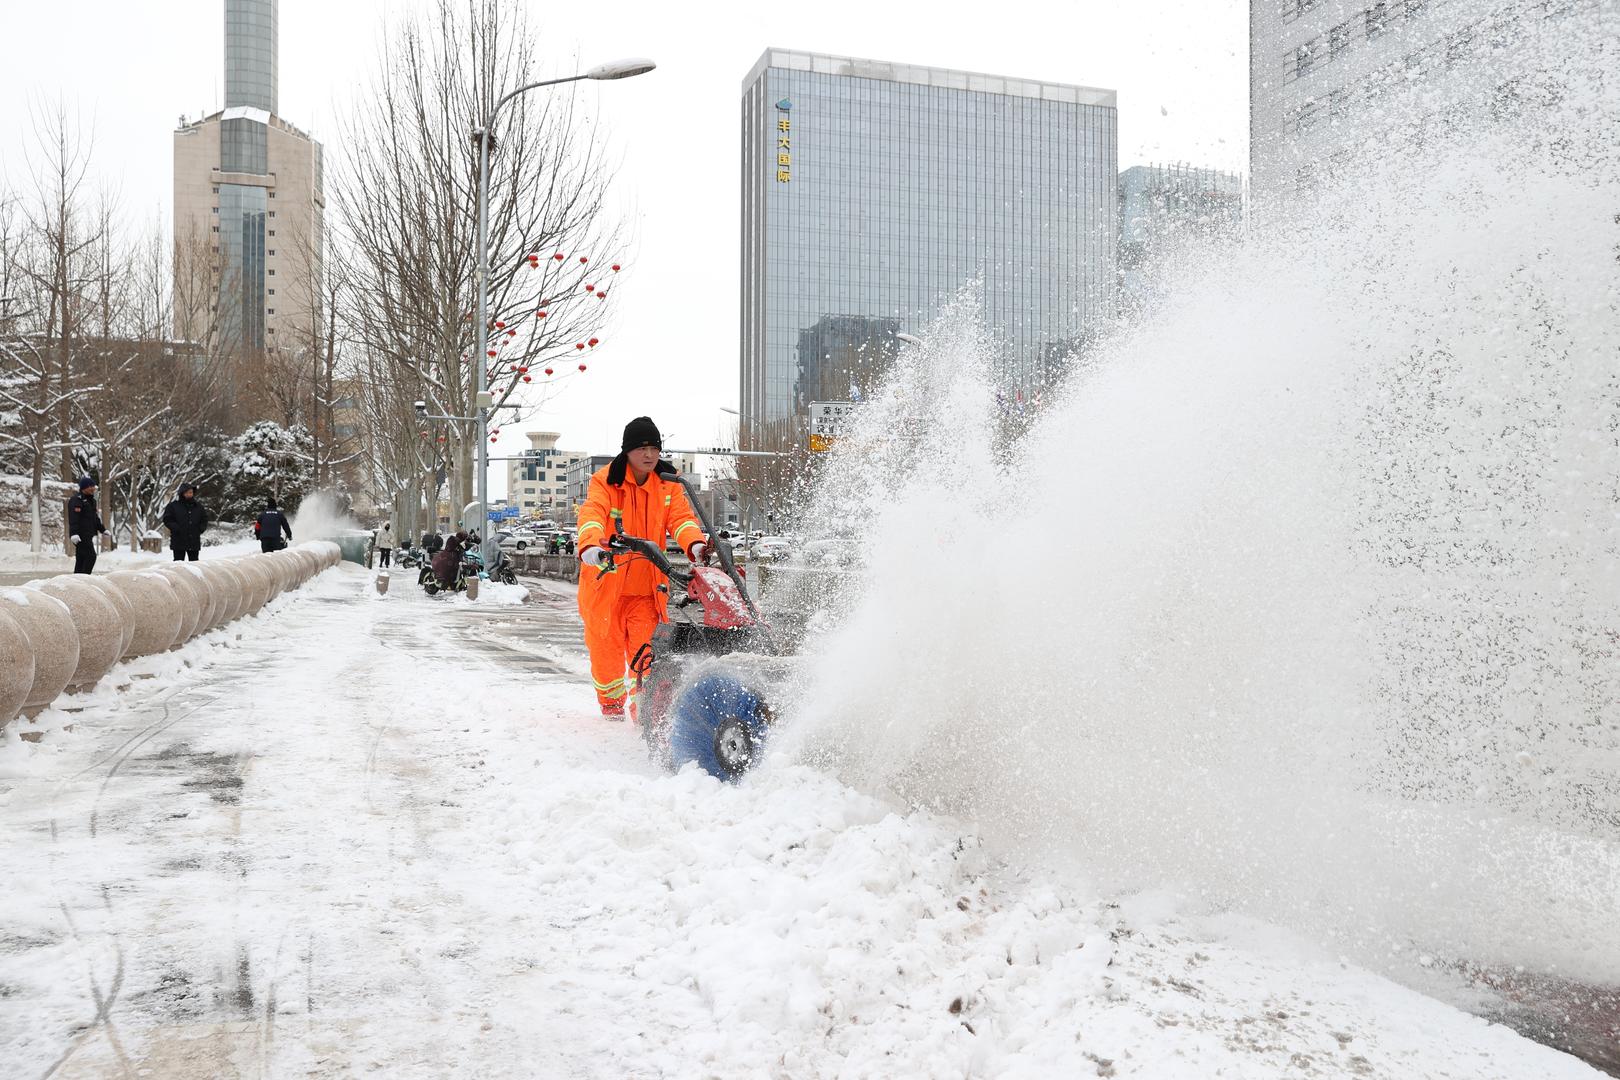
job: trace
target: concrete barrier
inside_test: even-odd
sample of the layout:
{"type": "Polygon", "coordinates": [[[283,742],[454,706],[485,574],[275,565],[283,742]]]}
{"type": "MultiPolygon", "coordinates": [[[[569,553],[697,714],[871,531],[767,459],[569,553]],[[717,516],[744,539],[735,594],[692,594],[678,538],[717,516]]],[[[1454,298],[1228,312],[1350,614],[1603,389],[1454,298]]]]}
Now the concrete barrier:
{"type": "Polygon", "coordinates": [[[85,690],[94,686],[122,657],[124,638],[124,618],[109,595],[86,579],[86,575],[66,574],[30,583],[27,588],[49,594],[66,605],[79,636],[79,662],[67,686],[67,690],[85,690]]]}
{"type": "Polygon", "coordinates": [[[122,634],[122,645],[119,658],[126,658],[132,655],[131,651],[137,627],[137,621],[134,609],[122,589],[112,583],[107,577],[87,575],[75,575],[102,592],[119,612],[122,634]]]}
{"type": "Polygon", "coordinates": [[[0,588],[0,608],[17,623],[28,637],[34,658],[34,676],[21,710],[30,717],[48,706],[67,686],[77,668],[80,649],[78,634],[67,606],[55,597],[32,590],[17,588],[0,588]]]}
{"type": "Polygon", "coordinates": [[[33,685],[35,670],[34,650],[28,635],[20,625],[4,611],[0,611],[0,729],[18,715],[33,685]]]}
{"type": "Polygon", "coordinates": [[[574,582],[578,581],[580,563],[577,555],[532,553],[527,551],[522,553],[508,553],[508,559],[516,572],[535,574],[545,577],[574,582]]]}
{"type": "Polygon", "coordinates": [[[182,625],[180,599],[164,574],[149,571],[113,573],[107,579],[123,591],[135,614],[136,631],[127,656],[139,657],[167,651],[178,641],[182,625]]]}

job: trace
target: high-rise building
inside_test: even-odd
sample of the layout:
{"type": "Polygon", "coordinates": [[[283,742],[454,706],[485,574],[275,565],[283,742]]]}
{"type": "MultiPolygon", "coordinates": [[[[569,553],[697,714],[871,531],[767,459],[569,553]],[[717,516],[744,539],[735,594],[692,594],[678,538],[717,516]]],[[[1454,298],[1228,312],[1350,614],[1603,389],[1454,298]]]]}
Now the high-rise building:
{"type": "Polygon", "coordinates": [[[1139,314],[1151,305],[1151,282],[1156,263],[1172,254],[1181,243],[1236,238],[1241,232],[1243,216],[1243,180],[1239,174],[1181,164],[1133,166],[1122,171],[1119,178],[1119,243],[1120,305],[1123,315],[1139,314]]]}
{"type": "Polygon", "coordinates": [[[812,399],[848,400],[850,386],[882,372],[901,332],[916,333],[964,288],[976,284],[988,328],[1006,345],[997,373],[1006,383],[1027,386],[1041,381],[1043,345],[1075,338],[1112,315],[1115,279],[1117,143],[1114,91],[772,48],[765,52],[743,83],[741,437],[746,445],[763,426],[799,420],[812,399]]]}
{"type": "Polygon", "coordinates": [[[520,506],[524,517],[547,515],[565,518],[572,507],[568,497],[567,472],[574,462],[586,456],[581,452],[557,449],[558,432],[529,431],[525,434],[532,445],[523,454],[508,461],[508,504],[520,506]]]}
{"type": "Polygon", "coordinates": [[[1250,115],[1251,191],[1260,200],[1306,191],[1337,170],[1370,154],[1398,152],[1402,140],[1422,140],[1461,108],[1515,110],[1541,93],[1536,85],[1549,60],[1558,58],[1557,40],[1573,22],[1615,16],[1610,0],[1250,0],[1250,115]]]}
{"type": "Polygon", "coordinates": [[[183,340],[216,343],[226,350],[298,349],[300,337],[312,333],[311,315],[318,311],[324,240],[324,205],[321,145],[278,115],[277,0],[225,0],[225,100],[223,109],[197,121],[183,123],[174,131],[175,336],[183,340]]]}

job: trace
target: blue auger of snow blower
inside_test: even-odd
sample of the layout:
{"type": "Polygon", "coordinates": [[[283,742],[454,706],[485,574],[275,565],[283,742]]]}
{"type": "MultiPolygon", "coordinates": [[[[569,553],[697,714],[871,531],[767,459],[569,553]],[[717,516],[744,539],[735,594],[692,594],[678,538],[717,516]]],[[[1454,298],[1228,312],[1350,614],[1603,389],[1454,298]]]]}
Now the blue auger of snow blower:
{"type": "Polygon", "coordinates": [[[717,779],[734,781],[757,759],[771,720],[765,703],[760,694],[729,673],[716,672],[703,676],[683,691],[673,706],[669,720],[669,746],[673,767],[679,769],[688,762],[694,762],[717,779]]]}

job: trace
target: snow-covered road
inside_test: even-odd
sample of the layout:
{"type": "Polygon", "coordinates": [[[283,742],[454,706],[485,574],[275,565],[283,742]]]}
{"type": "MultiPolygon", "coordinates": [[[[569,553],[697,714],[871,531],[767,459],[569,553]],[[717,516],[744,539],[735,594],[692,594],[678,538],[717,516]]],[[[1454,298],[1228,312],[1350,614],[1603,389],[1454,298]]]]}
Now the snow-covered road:
{"type": "Polygon", "coordinates": [[[239,624],[165,656],[124,665],[95,693],[44,715],[45,742],[0,744],[0,1075],[7,1077],[567,1077],[1329,1076],[1507,1078],[1597,1076],[1588,1066],[1253,924],[1182,922],[1147,898],[1108,903],[1033,869],[999,864],[957,822],[896,809],[804,767],[777,759],[736,787],[653,769],[631,731],[596,720],[569,599],[549,593],[522,607],[476,607],[403,587],[377,598],[365,573],[344,565],[239,624]]]}

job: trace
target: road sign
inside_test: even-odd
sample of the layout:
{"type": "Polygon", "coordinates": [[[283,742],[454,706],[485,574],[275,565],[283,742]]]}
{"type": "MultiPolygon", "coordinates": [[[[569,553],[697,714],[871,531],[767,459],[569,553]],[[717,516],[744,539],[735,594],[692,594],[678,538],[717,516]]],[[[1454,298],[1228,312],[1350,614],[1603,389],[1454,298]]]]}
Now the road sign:
{"type": "Polygon", "coordinates": [[[809,449],[813,452],[824,452],[830,450],[839,437],[845,433],[845,426],[853,417],[858,406],[850,402],[812,402],[809,406],[809,449]]]}
{"type": "Polygon", "coordinates": [[[503,509],[502,515],[504,519],[515,519],[521,516],[521,507],[517,506],[508,506],[503,509]]]}

